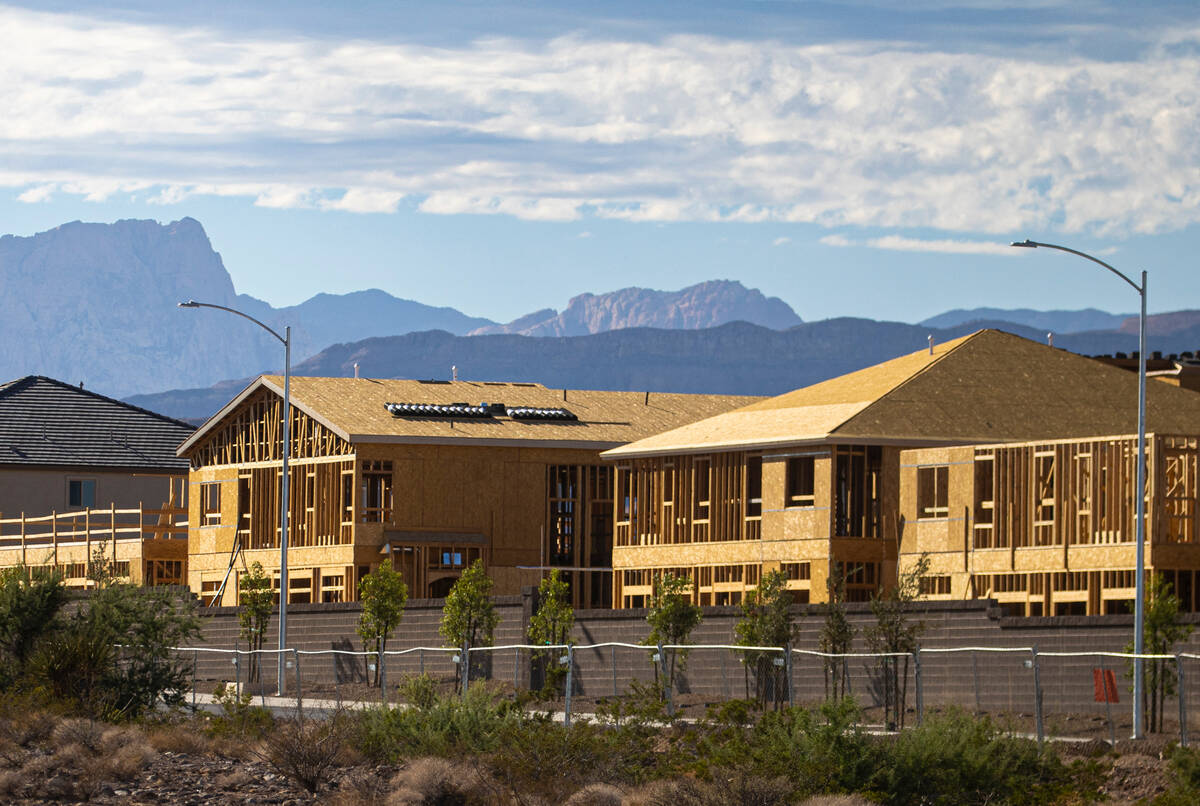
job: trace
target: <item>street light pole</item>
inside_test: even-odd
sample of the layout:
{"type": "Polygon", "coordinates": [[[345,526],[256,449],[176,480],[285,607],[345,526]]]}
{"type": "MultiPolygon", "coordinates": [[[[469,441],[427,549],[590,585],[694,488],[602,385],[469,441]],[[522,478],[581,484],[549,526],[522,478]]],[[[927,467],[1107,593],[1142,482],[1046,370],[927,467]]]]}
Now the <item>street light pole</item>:
{"type": "MultiPolygon", "coordinates": [[[[1140,297],[1139,328],[1138,398],[1138,435],[1135,501],[1136,513],[1135,633],[1134,640],[1134,655],[1141,656],[1144,651],[1144,634],[1145,572],[1144,561],[1146,466],[1146,341],[1147,273],[1142,271],[1140,285],[1109,264],[1089,254],[1059,245],[1027,240],[1010,244],[1014,247],[1033,248],[1042,247],[1070,253],[1100,265],[1119,277],[1137,291],[1140,297]]],[[[1133,725],[1132,739],[1143,738],[1143,709],[1144,671],[1142,658],[1137,657],[1134,661],[1133,725]]]]}
{"type": "Polygon", "coordinates": [[[284,335],[280,335],[277,331],[255,318],[235,309],[220,305],[190,300],[178,303],[178,307],[189,308],[213,308],[237,315],[254,322],[281,342],[285,348],[284,392],[281,435],[282,441],[282,465],[280,519],[280,574],[277,691],[278,696],[284,696],[286,689],[286,663],[284,650],[287,645],[287,599],[289,590],[287,554],[288,550],[289,479],[290,431],[290,353],[291,349],[290,326],[284,328],[284,335]]]}

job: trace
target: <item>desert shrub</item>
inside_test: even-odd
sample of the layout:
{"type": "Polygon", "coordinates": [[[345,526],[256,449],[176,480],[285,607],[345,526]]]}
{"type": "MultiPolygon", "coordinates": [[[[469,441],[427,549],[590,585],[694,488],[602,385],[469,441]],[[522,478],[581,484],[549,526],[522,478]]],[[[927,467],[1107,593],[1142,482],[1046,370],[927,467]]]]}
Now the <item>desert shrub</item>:
{"type": "Polygon", "coordinates": [[[111,719],[132,719],[153,711],[160,702],[169,706],[181,706],[189,681],[189,666],[173,656],[172,647],[184,644],[200,632],[192,601],[164,589],[114,583],[95,591],[84,605],[58,629],[39,643],[29,662],[30,678],[66,707],[84,714],[111,719]]]}
{"type": "Polygon", "coordinates": [[[584,722],[576,723],[569,727],[544,715],[504,725],[500,732],[498,749],[487,758],[497,779],[514,795],[532,795],[553,802],[561,799],[562,793],[574,791],[592,783],[631,784],[653,776],[665,764],[654,746],[660,740],[657,734],[652,738],[620,727],[609,728],[584,722]]]}
{"type": "Polygon", "coordinates": [[[856,791],[869,781],[877,763],[877,744],[855,726],[861,714],[850,697],[828,702],[817,709],[792,708],[765,714],[746,728],[747,708],[730,705],[714,713],[700,728],[695,770],[706,778],[718,775],[712,768],[741,771],[770,780],[786,777],[797,794],[806,795],[856,791]]]}
{"type": "Polygon", "coordinates": [[[1170,767],[1172,779],[1168,789],[1153,801],[1154,806],[1189,806],[1200,801],[1200,751],[1190,748],[1175,747],[1170,756],[1170,767]]]}
{"type": "Polygon", "coordinates": [[[60,574],[18,566],[0,571],[0,676],[5,684],[10,684],[24,676],[27,664],[38,643],[57,628],[60,611],[68,599],[60,574]]]}
{"type": "Polygon", "coordinates": [[[267,735],[274,726],[274,718],[269,710],[252,704],[252,695],[244,692],[239,695],[235,686],[219,683],[214,692],[214,700],[221,710],[210,719],[208,725],[208,732],[210,736],[260,739],[267,735]]]}
{"type": "Polygon", "coordinates": [[[712,780],[706,781],[689,778],[683,778],[673,782],[650,799],[652,806],[784,806],[792,801],[792,786],[784,777],[766,778],[749,774],[743,770],[716,770],[712,780]]]}
{"type": "Polygon", "coordinates": [[[417,708],[430,708],[437,702],[437,686],[433,678],[427,674],[405,676],[398,686],[398,690],[402,699],[410,705],[417,708]]]}
{"type": "Polygon", "coordinates": [[[624,799],[624,791],[610,784],[602,783],[594,783],[580,789],[564,802],[564,806],[622,806],[624,799]]]}
{"type": "Polygon", "coordinates": [[[393,791],[388,800],[389,806],[480,806],[492,802],[493,787],[485,771],[475,766],[454,762],[438,757],[424,757],[413,760],[398,772],[392,780],[393,791]]]}
{"type": "Polygon", "coordinates": [[[160,752],[197,756],[207,754],[210,744],[206,732],[197,730],[195,724],[159,724],[148,734],[147,739],[151,747],[160,752]]]}
{"type": "Polygon", "coordinates": [[[922,806],[1006,803],[1018,805],[1051,802],[1073,783],[1071,773],[1052,752],[1042,752],[1034,741],[1004,735],[987,719],[977,719],[962,712],[952,712],[945,715],[927,719],[924,723],[890,740],[874,781],[873,790],[886,794],[885,802],[894,806],[922,806]]]}
{"type": "Polygon", "coordinates": [[[8,693],[0,696],[0,742],[8,743],[24,749],[50,739],[59,718],[36,698],[27,694],[8,693]]]}
{"type": "Polygon", "coordinates": [[[347,734],[344,718],[336,714],[326,719],[318,720],[288,720],[280,722],[266,738],[259,756],[280,774],[302,787],[310,793],[315,793],[331,781],[342,754],[347,734]]]}
{"type": "Polygon", "coordinates": [[[502,728],[509,723],[518,723],[527,718],[523,711],[480,686],[470,689],[467,697],[439,697],[428,708],[374,708],[356,714],[355,746],[367,757],[379,761],[390,761],[421,756],[455,756],[493,751],[497,748],[502,728]]]}

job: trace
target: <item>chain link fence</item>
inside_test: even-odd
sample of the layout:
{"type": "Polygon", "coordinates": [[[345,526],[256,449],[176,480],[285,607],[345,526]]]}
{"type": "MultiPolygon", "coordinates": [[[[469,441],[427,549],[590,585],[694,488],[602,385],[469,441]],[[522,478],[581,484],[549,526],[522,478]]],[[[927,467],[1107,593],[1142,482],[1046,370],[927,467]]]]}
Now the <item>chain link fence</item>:
{"type": "MultiPolygon", "coordinates": [[[[191,670],[193,705],[201,705],[221,682],[265,705],[294,707],[300,712],[362,704],[403,703],[408,679],[426,675],[441,694],[461,693],[480,685],[534,707],[555,710],[567,721],[657,691],[672,718],[699,718],[710,707],[737,700],[753,701],[761,708],[817,705],[836,695],[852,696],[862,709],[864,728],[891,731],[953,708],[992,718],[1003,730],[1038,738],[1114,742],[1132,735],[1132,667],[1137,656],[1125,653],[1040,651],[1036,646],[921,648],[912,653],[826,653],[790,647],[748,647],[724,644],[655,646],[612,642],[586,645],[512,645],[485,647],[415,647],[378,653],[343,650],[262,650],[178,648],[177,660],[191,670]],[[556,664],[565,669],[558,687],[546,686],[548,666],[556,664]],[[279,679],[281,653],[284,680],[279,679]]],[[[1188,744],[1193,739],[1189,716],[1200,704],[1200,654],[1141,655],[1146,671],[1148,728],[1188,744]]]]}

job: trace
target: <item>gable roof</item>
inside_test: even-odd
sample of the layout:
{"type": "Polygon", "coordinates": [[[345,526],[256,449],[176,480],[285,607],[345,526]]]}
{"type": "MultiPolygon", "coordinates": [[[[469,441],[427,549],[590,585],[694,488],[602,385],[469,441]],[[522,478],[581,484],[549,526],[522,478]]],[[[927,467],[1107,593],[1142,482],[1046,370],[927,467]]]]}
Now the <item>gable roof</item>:
{"type": "MultiPolygon", "coordinates": [[[[745,396],[550,389],[540,384],[293,376],[291,380],[290,404],[350,442],[374,442],[581,447],[595,450],[619,445],[762,399],[745,396]],[[502,403],[509,407],[566,408],[577,420],[524,420],[507,417],[465,418],[392,416],[385,403],[454,404],[502,403]]],[[[259,377],[197,430],[177,451],[182,457],[257,390],[264,389],[283,397],[283,377],[271,375],[259,377]]]]}
{"type": "MultiPolygon", "coordinates": [[[[604,453],[606,458],[757,448],[792,444],[849,443],[920,445],[991,443],[1135,433],[1137,426],[1137,375],[1085,357],[996,330],[981,331],[910,354],[617,448],[604,453]]],[[[1167,433],[1200,434],[1200,394],[1153,382],[1147,386],[1147,430],[1167,433]]]]}
{"type": "Polygon", "coordinates": [[[186,423],[44,376],[28,376],[0,385],[0,466],[58,466],[103,469],[186,471],[189,464],[176,456],[176,447],[195,429],[186,423]]]}

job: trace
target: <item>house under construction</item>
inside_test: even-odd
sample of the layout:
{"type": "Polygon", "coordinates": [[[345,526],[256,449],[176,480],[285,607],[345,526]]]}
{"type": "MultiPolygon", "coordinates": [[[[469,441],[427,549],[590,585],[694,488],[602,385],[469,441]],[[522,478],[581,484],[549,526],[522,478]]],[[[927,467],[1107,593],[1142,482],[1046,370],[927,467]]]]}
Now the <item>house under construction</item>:
{"type": "MultiPolygon", "coordinates": [[[[783,570],[797,601],[826,602],[831,581],[843,584],[847,600],[863,600],[896,581],[899,568],[928,553],[933,567],[921,590],[931,598],[999,597],[1014,614],[1114,612],[1132,597],[1134,468],[1130,433],[1136,431],[1137,376],[1122,369],[999,331],[984,331],[646,438],[605,452],[616,468],[614,606],[646,605],[655,578],[667,572],[688,576],[699,604],[735,604],[769,570],[783,570]]],[[[1192,608],[1200,557],[1196,520],[1196,443],[1200,430],[1200,394],[1154,382],[1147,389],[1150,454],[1147,568],[1167,574],[1192,608]]]]}
{"type": "MultiPolygon", "coordinates": [[[[600,460],[600,451],[740,406],[755,399],[734,396],[555,390],[537,384],[293,377],[289,418],[289,603],[356,600],[357,581],[383,562],[402,572],[413,597],[443,597],[466,566],[481,558],[499,594],[518,594],[524,585],[536,585],[547,568],[561,568],[571,585],[576,607],[604,607],[610,605],[614,467],[600,460]]],[[[189,584],[207,603],[236,604],[239,576],[256,560],[279,582],[283,378],[265,375],[253,382],[177,449],[190,463],[189,584]]]]}

